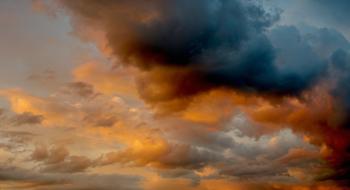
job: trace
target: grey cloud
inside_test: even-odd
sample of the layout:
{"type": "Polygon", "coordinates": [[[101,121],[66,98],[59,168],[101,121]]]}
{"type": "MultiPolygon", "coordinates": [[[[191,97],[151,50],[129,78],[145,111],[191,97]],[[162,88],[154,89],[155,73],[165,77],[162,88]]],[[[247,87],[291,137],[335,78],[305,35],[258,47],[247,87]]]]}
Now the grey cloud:
{"type": "Polygon", "coordinates": [[[201,147],[197,147],[186,144],[171,143],[166,151],[161,153],[159,156],[155,157],[147,158],[143,158],[143,154],[138,154],[134,155],[132,151],[127,148],[119,151],[106,153],[93,162],[97,165],[107,165],[117,163],[124,164],[128,164],[138,166],[145,166],[147,165],[162,168],[174,169],[178,168],[191,169],[197,169],[205,166],[210,163],[214,163],[220,161],[221,155],[217,153],[201,147]]]}
{"type": "Polygon", "coordinates": [[[84,156],[71,156],[63,162],[61,162],[54,164],[50,164],[44,167],[41,171],[46,172],[53,172],[66,173],[70,173],[83,172],[84,171],[92,165],[92,161],[88,158],[84,156]]]}
{"type": "Polygon", "coordinates": [[[346,0],[335,0],[331,1],[325,0],[311,0],[312,5],[313,11],[320,13],[323,13],[322,16],[337,24],[337,25],[341,25],[344,27],[349,28],[350,26],[347,19],[350,15],[348,9],[350,6],[350,2],[346,0]]]}
{"type": "Polygon", "coordinates": [[[94,89],[92,85],[83,82],[79,82],[80,81],[76,82],[72,82],[67,84],[62,90],[63,93],[69,94],[74,96],[74,95],[85,98],[92,98],[96,96],[97,94],[94,89]]]}
{"type": "Polygon", "coordinates": [[[107,175],[89,174],[72,174],[68,173],[62,174],[44,174],[34,171],[11,166],[5,166],[1,165],[0,168],[0,182],[4,183],[11,182],[17,182],[14,184],[9,186],[8,190],[17,189],[42,190],[97,190],[95,189],[104,190],[137,190],[142,189],[138,186],[140,186],[141,178],[139,177],[126,175],[112,174],[107,175]]]}
{"type": "Polygon", "coordinates": [[[0,131],[0,136],[2,140],[0,144],[0,147],[16,153],[21,152],[27,149],[27,147],[26,145],[34,139],[38,135],[30,132],[20,131],[10,131],[2,130],[4,131],[0,131]]]}
{"type": "Polygon", "coordinates": [[[93,165],[93,163],[88,157],[82,156],[70,155],[69,151],[64,147],[52,147],[48,150],[46,146],[38,145],[32,153],[31,156],[32,161],[37,162],[39,167],[40,171],[44,172],[55,173],[71,173],[82,172],[93,165]]]}
{"type": "Polygon", "coordinates": [[[17,126],[27,125],[40,124],[41,124],[44,119],[44,117],[40,115],[35,115],[31,113],[27,112],[23,113],[22,113],[14,115],[10,120],[11,120],[10,122],[17,126]]]}

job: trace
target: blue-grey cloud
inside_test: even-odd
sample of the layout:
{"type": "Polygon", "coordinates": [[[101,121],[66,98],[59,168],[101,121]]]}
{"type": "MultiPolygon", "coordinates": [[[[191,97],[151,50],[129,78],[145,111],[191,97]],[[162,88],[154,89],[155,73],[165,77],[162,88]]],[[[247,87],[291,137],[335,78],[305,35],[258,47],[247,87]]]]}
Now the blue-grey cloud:
{"type": "MultiPolygon", "coordinates": [[[[165,100],[194,95],[213,88],[222,87],[241,90],[245,92],[262,93],[276,95],[297,95],[315,82],[324,69],[324,63],[299,36],[298,31],[293,28],[275,29],[267,38],[266,31],[279,19],[279,12],[267,12],[260,6],[250,1],[228,0],[206,1],[160,1],[154,0],[146,3],[140,1],[129,3],[125,1],[116,2],[112,1],[66,1],[65,5],[71,9],[78,18],[87,18],[96,24],[103,27],[107,34],[108,41],[115,55],[122,63],[135,66],[148,71],[158,68],[169,70],[173,69],[185,71],[167,75],[150,83],[157,83],[167,81],[172,88],[171,92],[165,100]],[[303,56],[296,56],[299,52],[303,56]],[[136,16],[133,12],[137,12],[136,16]]],[[[149,90],[140,89],[147,92],[140,93],[146,100],[153,96],[146,93],[153,93],[149,90]]],[[[154,99],[162,100],[158,96],[154,99]]]]}

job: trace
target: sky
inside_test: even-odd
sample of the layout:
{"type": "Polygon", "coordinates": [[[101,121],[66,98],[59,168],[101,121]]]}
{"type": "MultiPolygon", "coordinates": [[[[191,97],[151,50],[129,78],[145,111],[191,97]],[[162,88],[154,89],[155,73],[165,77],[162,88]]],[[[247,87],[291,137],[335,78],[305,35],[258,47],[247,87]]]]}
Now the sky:
{"type": "Polygon", "coordinates": [[[350,190],[350,26],[348,21],[350,1],[344,0],[132,0],[0,0],[0,190],[7,190],[203,190],[350,190]]]}

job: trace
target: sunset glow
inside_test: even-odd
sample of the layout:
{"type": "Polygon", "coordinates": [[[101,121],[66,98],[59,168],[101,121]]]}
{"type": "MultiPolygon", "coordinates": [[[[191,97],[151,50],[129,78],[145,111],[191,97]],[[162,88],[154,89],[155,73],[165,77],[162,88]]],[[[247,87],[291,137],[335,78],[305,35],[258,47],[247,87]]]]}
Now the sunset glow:
{"type": "Polygon", "coordinates": [[[346,0],[0,0],[0,190],[233,190],[350,190],[350,21],[350,1],[346,0]]]}

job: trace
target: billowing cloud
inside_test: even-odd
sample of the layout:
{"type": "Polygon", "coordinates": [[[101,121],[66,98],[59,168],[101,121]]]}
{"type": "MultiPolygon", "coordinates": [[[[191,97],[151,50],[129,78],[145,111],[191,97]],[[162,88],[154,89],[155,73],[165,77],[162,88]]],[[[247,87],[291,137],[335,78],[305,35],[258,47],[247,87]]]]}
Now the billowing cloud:
{"type": "Polygon", "coordinates": [[[201,1],[189,3],[182,1],[173,2],[169,1],[152,1],[147,3],[139,2],[120,2],[116,3],[109,1],[103,3],[91,2],[67,1],[63,3],[74,13],[78,25],[85,23],[105,31],[107,40],[115,56],[121,63],[138,67],[146,71],[139,83],[139,90],[142,97],[151,102],[170,100],[194,95],[213,88],[222,87],[237,89],[247,92],[260,92],[268,94],[281,94],[294,95],[309,87],[317,78],[324,67],[323,62],[315,56],[308,46],[302,42],[298,45],[298,34],[293,34],[297,40],[281,36],[278,42],[272,44],[270,40],[264,33],[278,18],[278,13],[264,11],[263,8],[251,3],[236,1],[201,1]],[[284,54],[290,49],[280,49],[277,44],[285,43],[286,38],[296,42],[295,47],[291,47],[310,58],[299,63],[301,65],[311,61],[312,65],[296,71],[295,56],[284,54]],[[106,8],[112,11],[100,11],[106,8]],[[131,14],[135,11],[139,14],[131,14]],[[276,43],[277,47],[272,46],[276,43]],[[305,46],[304,50],[300,47],[305,46]]]}

